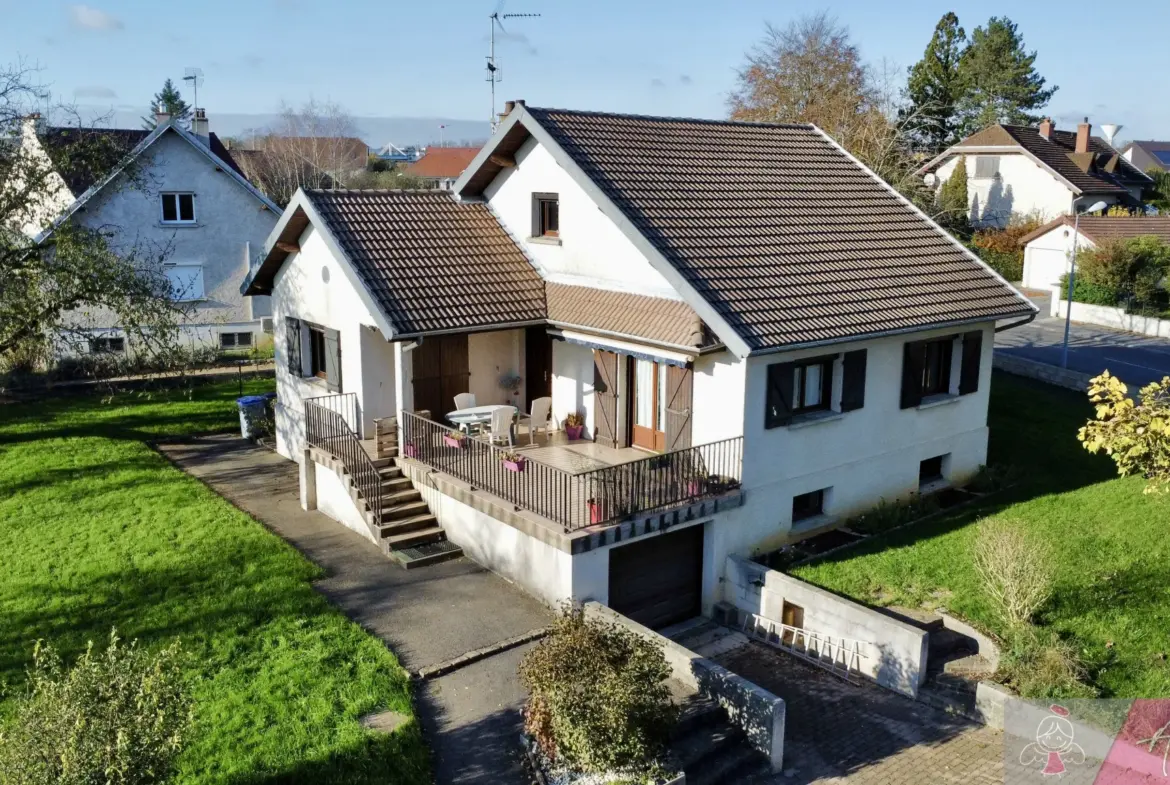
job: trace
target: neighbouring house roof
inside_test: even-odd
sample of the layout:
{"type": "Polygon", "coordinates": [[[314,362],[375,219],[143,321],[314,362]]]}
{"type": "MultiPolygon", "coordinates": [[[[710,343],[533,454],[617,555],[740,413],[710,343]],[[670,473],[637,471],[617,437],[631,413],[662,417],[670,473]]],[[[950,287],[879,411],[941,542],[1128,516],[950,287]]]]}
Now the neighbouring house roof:
{"type": "Polygon", "coordinates": [[[1122,153],[1132,153],[1132,164],[1140,170],[1145,171],[1152,167],[1165,171],[1170,169],[1170,141],[1144,140],[1135,140],[1128,145],[1122,153]]]}
{"type": "Polygon", "coordinates": [[[617,335],[637,337],[660,343],[689,348],[705,347],[714,343],[712,335],[705,328],[698,314],[688,305],[682,301],[576,285],[548,282],[546,286],[547,312],[548,322],[564,327],[578,327],[617,335]]]}
{"type": "MultiPolygon", "coordinates": [[[[1082,216],[1079,220],[1079,232],[1095,244],[1117,239],[1126,239],[1144,236],[1154,236],[1170,244],[1170,217],[1166,216],[1082,216]]],[[[1037,228],[1019,239],[1018,244],[1023,246],[1062,225],[1074,227],[1074,219],[1069,216],[1062,216],[1037,228]]]]}
{"type": "Polygon", "coordinates": [[[233,155],[238,152],[247,155],[251,153],[265,153],[275,155],[291,154],[321,168],[339,171],[353,171],[366,169],[369,161],[370,148],[364,141],[355,137],[331,136],[288,136],[272,134],[258,138],[254,147],[236,147],[231,151],[233,155]]]}
{"type": "Polygon", "coordinates": [[[275,274],[308,223],[323,229],[333,238],[398,338],[438,332],[491,328],[512,324],[543,323],[546,317],[543,280],[485,203],[461,203],[442,191],[388,191],[301,190],[274,231],[280,237],[246,285],[245,294],[270,293],[275,274]]]}
{"type": "Polygon", "coordinates": [[[459,176],[479,151],[479,147],[429,147],[423,157],[405,167],[404,173],[413,176],[438,179],[447,178],[455,178],[459,176]]]}
{"type": "Polygon", "coordinates": [[[150,130],[134,129],[115,129],[49,126],[37,135],[42,148],[48,156],[54,168],[74,196],[80,195],[110,172],[150,134],[150,130]]]}
{"type": "Polygon", "coordinates": [[[919,170],[923,172],[933,169],[946,160],[958,154],[992,154],[1010,152],[1010,148],[1015,148],[1032,158],[1065,182],[1075,193],[1127,195],[1131,187],[1139,187],[1150,182],[1148,176],[1125,160],[1113,147],[1099,137],[1090,137],[1089,149],[1092,155],[1081,156],[1076,153],[1076,132],[1053,130],[1048,139],[1041,135],[1038,127],[997,124],[978,131],[942,153],[919,170]]]}
{"type": "Polygon", "coordinates": [[[724,340],[737,336],[736,352],[743,354],[1032,314],[1035,308],[984,264],[815,127],[650,117],[517,106],[454,186],[464,198],[478,197],[530,135],[542,143],[724,340]]]}

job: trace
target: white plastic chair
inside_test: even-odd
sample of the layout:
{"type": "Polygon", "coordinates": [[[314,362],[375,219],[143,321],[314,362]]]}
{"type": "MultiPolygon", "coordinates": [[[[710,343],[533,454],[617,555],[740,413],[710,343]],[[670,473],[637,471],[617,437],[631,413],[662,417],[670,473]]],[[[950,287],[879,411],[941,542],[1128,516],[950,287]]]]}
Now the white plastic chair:
{"type": "Polygon", "coordinates": [[[552,401],[551,397],[543,397],[532,400],[530,407],[530,413],[526,415],[520,415],[520,419],[528,421],[530,444],[534,444],[534,436],[537,429],[543,429],[547,439],[552,427],[552,423],[550,419],[552,401]]]}
{"type": "Polygon", "coordinates": [[[461,393],[454,396],[454,401],[456,410],[466,409],[476,407],[476,396],[472,393],[461,393]]]}
{"type": "Polygon", "coordinates": [[[489,435],[489,441],[494,444],[497,440],[506,441],[509,447],[513,445],[512,426],[518,409],[513,406],[505,406],[492,411],[489,435]]]}

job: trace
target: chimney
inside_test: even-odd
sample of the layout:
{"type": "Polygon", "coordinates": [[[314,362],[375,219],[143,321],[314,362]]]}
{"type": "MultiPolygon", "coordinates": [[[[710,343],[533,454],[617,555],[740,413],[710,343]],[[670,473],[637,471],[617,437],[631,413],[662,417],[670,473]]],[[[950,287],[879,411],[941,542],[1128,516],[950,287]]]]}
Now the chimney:
{"type": "Polygon", "coordinates": [[[515,109],[516,103],[514,100],[509,100],[505,102],[503,114],[502,112],[501,117],[505,117],[511,113],[515,109]]]}
{"type": "Polygon", "coordinates": [[[1083,122],[1077,125],[1075,148],[1075,153],[1085,153],[1089,152],[1089,144],[1091,127],[1086,116],[1083,122]]]}
{"type": "Polygon", "coordinates": [[[156,109],[155,115],[156,125],[161,125],[170,121],[171,117],[164,104],[160,102],[156,109]]]}
{"type": "Polygon", "coordinates": [[[201,108],[194,108],[194,116],[191,125],[191,132],[206,144],[209,136],[209,124],[206,115],[205,110],[201,108]]]}
{"type": "Polygon", "coordinates": [[[1054,129],[1053,120],[1049,117],[1042,120],[1039,125],[1039,133],[1044,139],[1049,140],[1051,139],[1051,134],[1054,129]]]}

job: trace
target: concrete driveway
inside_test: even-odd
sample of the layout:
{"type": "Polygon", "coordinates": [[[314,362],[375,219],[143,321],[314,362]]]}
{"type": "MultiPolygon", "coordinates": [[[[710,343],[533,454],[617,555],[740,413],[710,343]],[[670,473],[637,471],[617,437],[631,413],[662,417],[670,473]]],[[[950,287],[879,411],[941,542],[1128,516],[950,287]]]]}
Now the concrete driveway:
{"type": "MultiPolygon", "coordinates": [[[[1073,322],[1070,332],[1069,369],[1095,375],[1106,369],[1132,386],[1141,386],[1170,375],[1170,340],[1154,338],[1092,325],[1073,322]]],[[[1064,319],[1048,317],[1050,296],[1046,295],[1028,295],[1042,313],[1030,324],[996,334],[995,348],[997,352],[1059,366],[1061,362],[1064,327],[1064,319]]]]}
{"type": "MultiPolygon", "coordinates": [[[[549,625],[551,611],[508,582],[465,558],[408,571],[394,564],[371,543],[318,512],[304,512],[299,505],[297,466],[271,451],[232,436],[214,436],[159,447],[162,454],[281,536],[329,574],[313,585],[356,622],[380,638],[412,673],[517,638],[549,625]]],[[[417,697],[419,717],[435,758],[437,783],[529,783],[517,757],[520,711],[525,695],[517,676],[517,665],[532,643],[507,649],[421,684],[417,697]]]]}

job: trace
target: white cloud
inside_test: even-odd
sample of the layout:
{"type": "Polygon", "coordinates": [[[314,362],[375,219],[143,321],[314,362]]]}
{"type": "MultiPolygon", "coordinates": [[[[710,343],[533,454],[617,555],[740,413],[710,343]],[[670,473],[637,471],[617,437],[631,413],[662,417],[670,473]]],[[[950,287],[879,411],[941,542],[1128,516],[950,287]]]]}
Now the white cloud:
{"type": "Polygon", "coordinates": [[[106,31],[121,30],[124,26],[123,22],[115,16],[101,10],[82,4],[74,4],[69,7],[70,22],[76,27],[89,30],[106,31]]]}
{"type": "Polygon", "coordinates": [[[73,92],[74,98],[91,98],[111,100],[116,99],[117,95],[115,91],[108,87],[97,85],[77,87],[73,92]]]}

